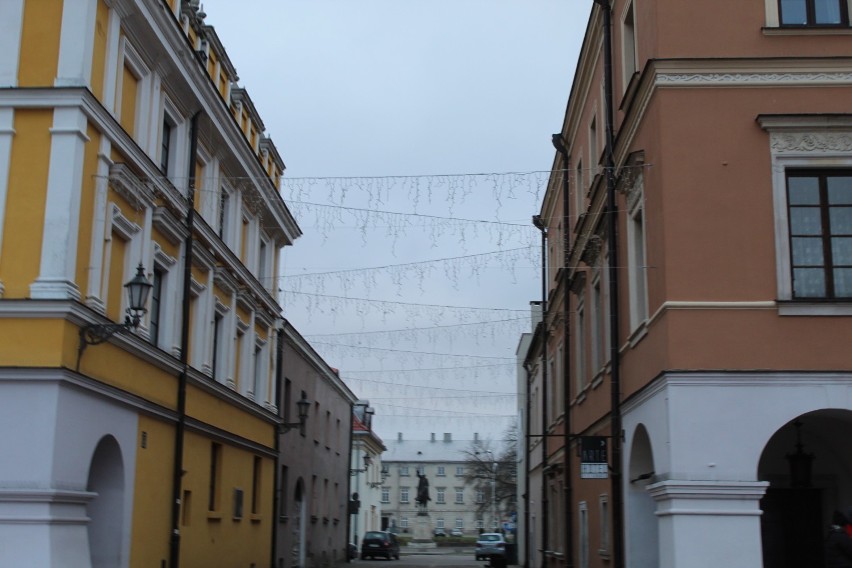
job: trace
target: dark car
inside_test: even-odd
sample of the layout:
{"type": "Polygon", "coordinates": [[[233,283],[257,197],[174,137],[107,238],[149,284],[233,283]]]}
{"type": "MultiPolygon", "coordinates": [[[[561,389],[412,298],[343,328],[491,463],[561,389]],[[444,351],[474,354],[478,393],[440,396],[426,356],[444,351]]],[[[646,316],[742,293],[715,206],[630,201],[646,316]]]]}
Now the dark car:
{"type": "Polygon", "coordinates": [[[400,559],[400,548],[398,539],[394,534],[384,531],[368,531],[364,536],[361,546],[361,559],[384,557],[389,560],[393,558],[400,559]]]}
{"type": "Polygon", "coordinates": [[[478,536],[475,551],[475,556],[476,560],[489,560],[492,566],[505,566],[507,561],[506,543],[501,533],[483,533],[478,536]]]}
{"type": "Polygon", "coordinates": [[[435,528],[437,529],[434,529],[434,537],[445,537],[448,535],[447,534],[444,529],[439,528],[435,528]]]}
{"type": "Polygon", "coordinates": [[[358,549],[357,545],[353,543],[349,543],[348,546],[348,556],[350,560],[352,559],[356,559],[358,556],[358,549]]]}

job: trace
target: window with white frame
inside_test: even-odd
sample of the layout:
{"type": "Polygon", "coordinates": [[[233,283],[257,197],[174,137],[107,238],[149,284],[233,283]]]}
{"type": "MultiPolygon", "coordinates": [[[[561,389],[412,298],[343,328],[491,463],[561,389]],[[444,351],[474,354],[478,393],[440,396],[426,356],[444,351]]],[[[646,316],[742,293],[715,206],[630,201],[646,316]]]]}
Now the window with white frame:
{"type": "Polygon", "coordinates": [[[160,336],[160,328],[162,321],[162,313],[164,285],[164,271],[155,266],[153,273],[152,286],[150,293],[149,326],[149,341],[155,346],[159,346],[160,336]]]}
{"type": "Polygon", "coordinates": [[[636,42],[635,16],[634,3],[630,2],[625,9],[621,24],[622,70],[623,89],[626,90],[633,76],[638,70],[636,42]]]}
{"type": "Polygon", "coordinates": [[[445,528],[444,523],[444,518],[442,517],[438,517],[436,521],[436,528],[440,529],[444,529],[445,528]]]}
{"type": "Polygon", "coordinates": [[[399,471],[399,475],[402,476],[409,476],[409,466],[400,466],[399,471]]]}
{"type": "Polygon", "coordinates": [[[475,503],[480,504],[484,503],[485,499],[484,491],[480,489],[477,489],[475,493],[475,503]]]}
{"type": "Polygon", "coordinates": [[[599,554],[603,556],[608,556],[610,552],[610,518],[608,497],[605,493],[599,496],[600,536],[599,554]]]}
{"type": "Polygon", "coordinates": [[[801,27],[822,26],[849,26],[849,7],[846,0],[778,0],[778,18],[781,26],[797,26],[801,27]]]}
{"type": "Polygon", "coordinates": [[[445,466],[437,466],[437,476],[445,476],[445,466]]]}
{"type": "Polygon", "coordinates": [[[627,231],[628,251],[628,281],[630,305],[629,304],[631,330],[638,328],[648,317],[646,246],[643,188],[643,178],[641,174],[637,178],[628,193],[628,227],[627,231]]]}
{"type": "Polygon", "coordinates": [[[406,529],[409,527],[409,521],[407,517],[402,517],[401,516],[400,523],[401,528],[406,529]]]}
{"type": "Polygon", "coordinates": [[[475,521],[475,528],[478,529],[483,529],[484,527],[484,520],[481,518],[477,518],[475,521]]]}
{"type": "Polygon", "coordinates": [[[455,528],[460,530],[464,528],[464,523],[463,518],[457,517],[455,521],[455,528]]]}
{"type": "Polygon", "coordinates": [[[218,209],[218,235],[226,244],[230,244],[232,240],[231,230],[233,213],[233,201],[232,192],[223,185],[220,190],[218,209]]]}
{"type": "Polygon", "coordinates": [[[587,504],[584,500],[579,503],[579,513],[578,517],[579,529],[579,568],[589,568],[589,521],[587,504]]]}
{"type": "Polygon", "coordinates": [[[224,383],[226,379],[227,346],[225,340],[226,333],[225,326],[225,315],[220,304],[217,303],[216,310],[213,321],[212,342],[212,370],[211,374],[214,380],[224,383]]]}
{"type": "Polygon", "coordinates": [[[390,503],[390,487],[384,485],[381,489],[381,502],[384,503],[390,503]]]}
{"type": "Polygon", "coordinates": [[[409,503],[409,496],[410,488],[408,487],[401,487],[400,490],[400,503],[409,503]]]}
{"type": "Polygon", "coordinates": [[[464,502],[464,488],[462,487],[456,487],[455,490],[455,503],[458,504],[463,504],[464,502]]]}
{"type": "Polygon", "coordinates": [[[464,467],[462,466],[457,466],[456,469],[456,476],[463,476],[464,474],[464,467]]]}
{"type": "Polygon", "coordinates": [[[575,325],[575,352],[574,357],[576,376],[576,383],[578,394],[583,391],[588,382],[587,375],[585,345],[585,302],[584,298],[585,294],[581,291],[578,295],[578,300],[575,325]]]}
{"type": "Polygon", "coordinates": [[[852,315],[852,223],[852,115],[835,116],[828,122],[824,117],[804,115],[767,115],[758,117],[759,124],[769,133],[769,145],[772,161],[772,178],[775,231],[777,293],[780,315],[852,315]]]}
{"type": "Polygon", "coordinates": [[[445,497],[446,489],[442,487],[440,488],[436,488],[436,503],[440,504],[444,504],[446,501],[445,502],[445,497]]]}
{"type": "Polygon", "coordinates": [[[255,345],[254,354],[253,377],[252,391],[251,396],[254,401],[259,403],[263,402],[262,388],[266,371],[265,356],[265,341],[258,341],[255,345]]]}

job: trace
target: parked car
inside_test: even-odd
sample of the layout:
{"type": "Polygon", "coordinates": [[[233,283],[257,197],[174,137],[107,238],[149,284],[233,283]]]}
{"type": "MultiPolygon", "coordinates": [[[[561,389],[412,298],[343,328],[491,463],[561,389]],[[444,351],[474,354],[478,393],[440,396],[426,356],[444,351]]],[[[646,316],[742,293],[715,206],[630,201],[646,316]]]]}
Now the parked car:
{"type": "Polygon", "coordinates": [[[447,534],[444,529],[440,528],[436,528],[435,530],[434,528],[434,537],[445,537],[448,535],[447,534]]]}
{"type": "Polygon", "coordinates": [[[400,548],[398,539],[394,534],[384,531],[368,531],[364,536],[361,545],[361,559],[384,557],[388,560],[400,558],[400,548]]]}
{"type": "Polygon", "coordinates": [[[501,533],[481,533],[477,539],[475,550],[475,556],[476,560],[488,560],[492,566],[500,567],[507,565],[507,557],[506,542],[501,533]]]}
{"type": "Polygon", "coordinates": [[[460,537],[464,536],[464,534],[462,530],[457,528],[455,528],[451,530],[450,535],[454,537],[460,537]]]}

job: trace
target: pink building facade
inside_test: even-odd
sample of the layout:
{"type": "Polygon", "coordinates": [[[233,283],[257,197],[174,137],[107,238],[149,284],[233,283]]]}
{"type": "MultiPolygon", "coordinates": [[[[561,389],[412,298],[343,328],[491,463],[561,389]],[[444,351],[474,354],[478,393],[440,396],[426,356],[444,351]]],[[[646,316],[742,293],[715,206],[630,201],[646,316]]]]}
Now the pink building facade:
{"type": "Polygon", "coordinates": [[[551,180],[538,220],[546,239],[546,316],[526,360],[529,384],[539,390],[528,427],[530,479],[527,558],[526,566],[673,568],[821,566],[822,542],[832,511],[852,507],[852,146],[852,3],[847,0],[751,0],[747,1],[613,0],[606,16],[607,0],[595,0],[560,135],[551,180]],[[609,479],[581,478],[577,449],[583,436],[601,436],[608,442],[609,479]]]}

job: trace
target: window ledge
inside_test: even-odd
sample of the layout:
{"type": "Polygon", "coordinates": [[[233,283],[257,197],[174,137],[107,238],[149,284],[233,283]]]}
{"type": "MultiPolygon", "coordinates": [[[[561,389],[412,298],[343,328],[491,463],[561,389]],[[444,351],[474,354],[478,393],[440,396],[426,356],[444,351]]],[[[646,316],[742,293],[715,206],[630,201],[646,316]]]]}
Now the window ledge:
{"type": "Polygon", "coordinates": [[[222,520],[222,516],[221,512],[215,511],[208,511],[207,514],[207,519],[210,521],[220,521],[222,520]]]}
{"type": "Polygon", "coordinates": [[[253,523],[258,523],[262,522],[262,516],[257,514],[252,514],[250,517],[250,521],[253,523]]]}
{"type": "Polygon", "coordinates": [[[788,301],[778,301],[778,313],[782,316],[825,316],[829,317],[848,316],[852,315],[852,302],[834,302],[830,303],[818,302],[788,301]]]}
{"type": "Polygon", "coordinates": [[[761,31],[766,36],[774,36],[813,35],[817,36],[826,35],[852,35],[852,29],[848,26],[842,25],[840,26],[799,26],[769,27],[763,27],[761,31]]]}

